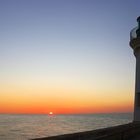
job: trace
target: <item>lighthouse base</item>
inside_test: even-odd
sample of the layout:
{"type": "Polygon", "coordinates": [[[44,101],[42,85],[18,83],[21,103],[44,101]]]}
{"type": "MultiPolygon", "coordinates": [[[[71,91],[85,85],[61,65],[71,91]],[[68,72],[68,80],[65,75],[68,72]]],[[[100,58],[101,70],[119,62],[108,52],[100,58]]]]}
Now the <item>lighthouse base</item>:
{"type": "Polygon", "coordinates": [[[135,103],[134,116],[134,122],[140,122],[140,93],[136,93],[135,98],[135,103]]]}

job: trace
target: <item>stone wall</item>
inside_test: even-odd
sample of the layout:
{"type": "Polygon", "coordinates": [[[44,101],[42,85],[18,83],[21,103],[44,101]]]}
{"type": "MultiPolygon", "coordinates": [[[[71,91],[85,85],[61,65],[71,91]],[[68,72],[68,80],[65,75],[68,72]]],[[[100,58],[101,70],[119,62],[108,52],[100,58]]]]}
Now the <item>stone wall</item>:
{"type": "Polygon", "coordinates": [[[140,123],[130,123],[128,124],[117,126],[101,129],[90,131],[76,133],[72,134],[68,134],[57,136],[50,137],[46,138],[38,138],[33,140],[128,140],[132,138],[137,135],[140,135],[140,123]]]}

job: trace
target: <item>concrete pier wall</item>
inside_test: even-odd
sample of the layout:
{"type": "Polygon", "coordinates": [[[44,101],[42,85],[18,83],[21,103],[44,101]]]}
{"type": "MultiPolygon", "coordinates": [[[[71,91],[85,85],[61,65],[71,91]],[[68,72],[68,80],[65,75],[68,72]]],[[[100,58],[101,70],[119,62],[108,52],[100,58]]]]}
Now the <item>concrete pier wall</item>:
{"type": "Polygon", "coordinates": [[[76,133],[72,134],[68,134],[57,136],[50,137],[46,138],[38,138],[33,140],[129,140],[134,139],[132,138],[138,135],[140,135],[140,123],[130,123],[128,124],[117,126],[96,130],[84,132],[76,133]]]}

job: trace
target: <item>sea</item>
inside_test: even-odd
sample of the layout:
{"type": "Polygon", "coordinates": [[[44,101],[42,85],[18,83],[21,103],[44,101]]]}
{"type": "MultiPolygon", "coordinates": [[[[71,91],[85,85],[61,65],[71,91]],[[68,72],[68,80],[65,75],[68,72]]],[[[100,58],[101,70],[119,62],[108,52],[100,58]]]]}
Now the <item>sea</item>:
{"type": "Polygon", "coordinates": [[[133,114],[131,113],[113,113],[111,114],[87,114],[67,115],[26,115],[16,114],[12,115],[8,114],[0,114],[0,140],[27,140],[35,138],[46,137],[53,136],[70,133],[80,132],[92,130],[109,127],[112,126],[116,126],[121,124],[125,124],[133,121],[133,114]]]}

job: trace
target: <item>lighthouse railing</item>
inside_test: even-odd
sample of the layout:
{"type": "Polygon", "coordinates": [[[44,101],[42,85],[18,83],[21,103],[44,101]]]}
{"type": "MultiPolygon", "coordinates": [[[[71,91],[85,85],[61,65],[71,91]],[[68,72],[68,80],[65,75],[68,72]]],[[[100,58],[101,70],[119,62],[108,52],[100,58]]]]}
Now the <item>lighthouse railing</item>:
{"type": "Polygon", "coordinates": [[[130,40],[135,39],[133,38],[137,38],[136,29],[137,31],[138,27],[133,28],[130,32],[130,40]]]}

